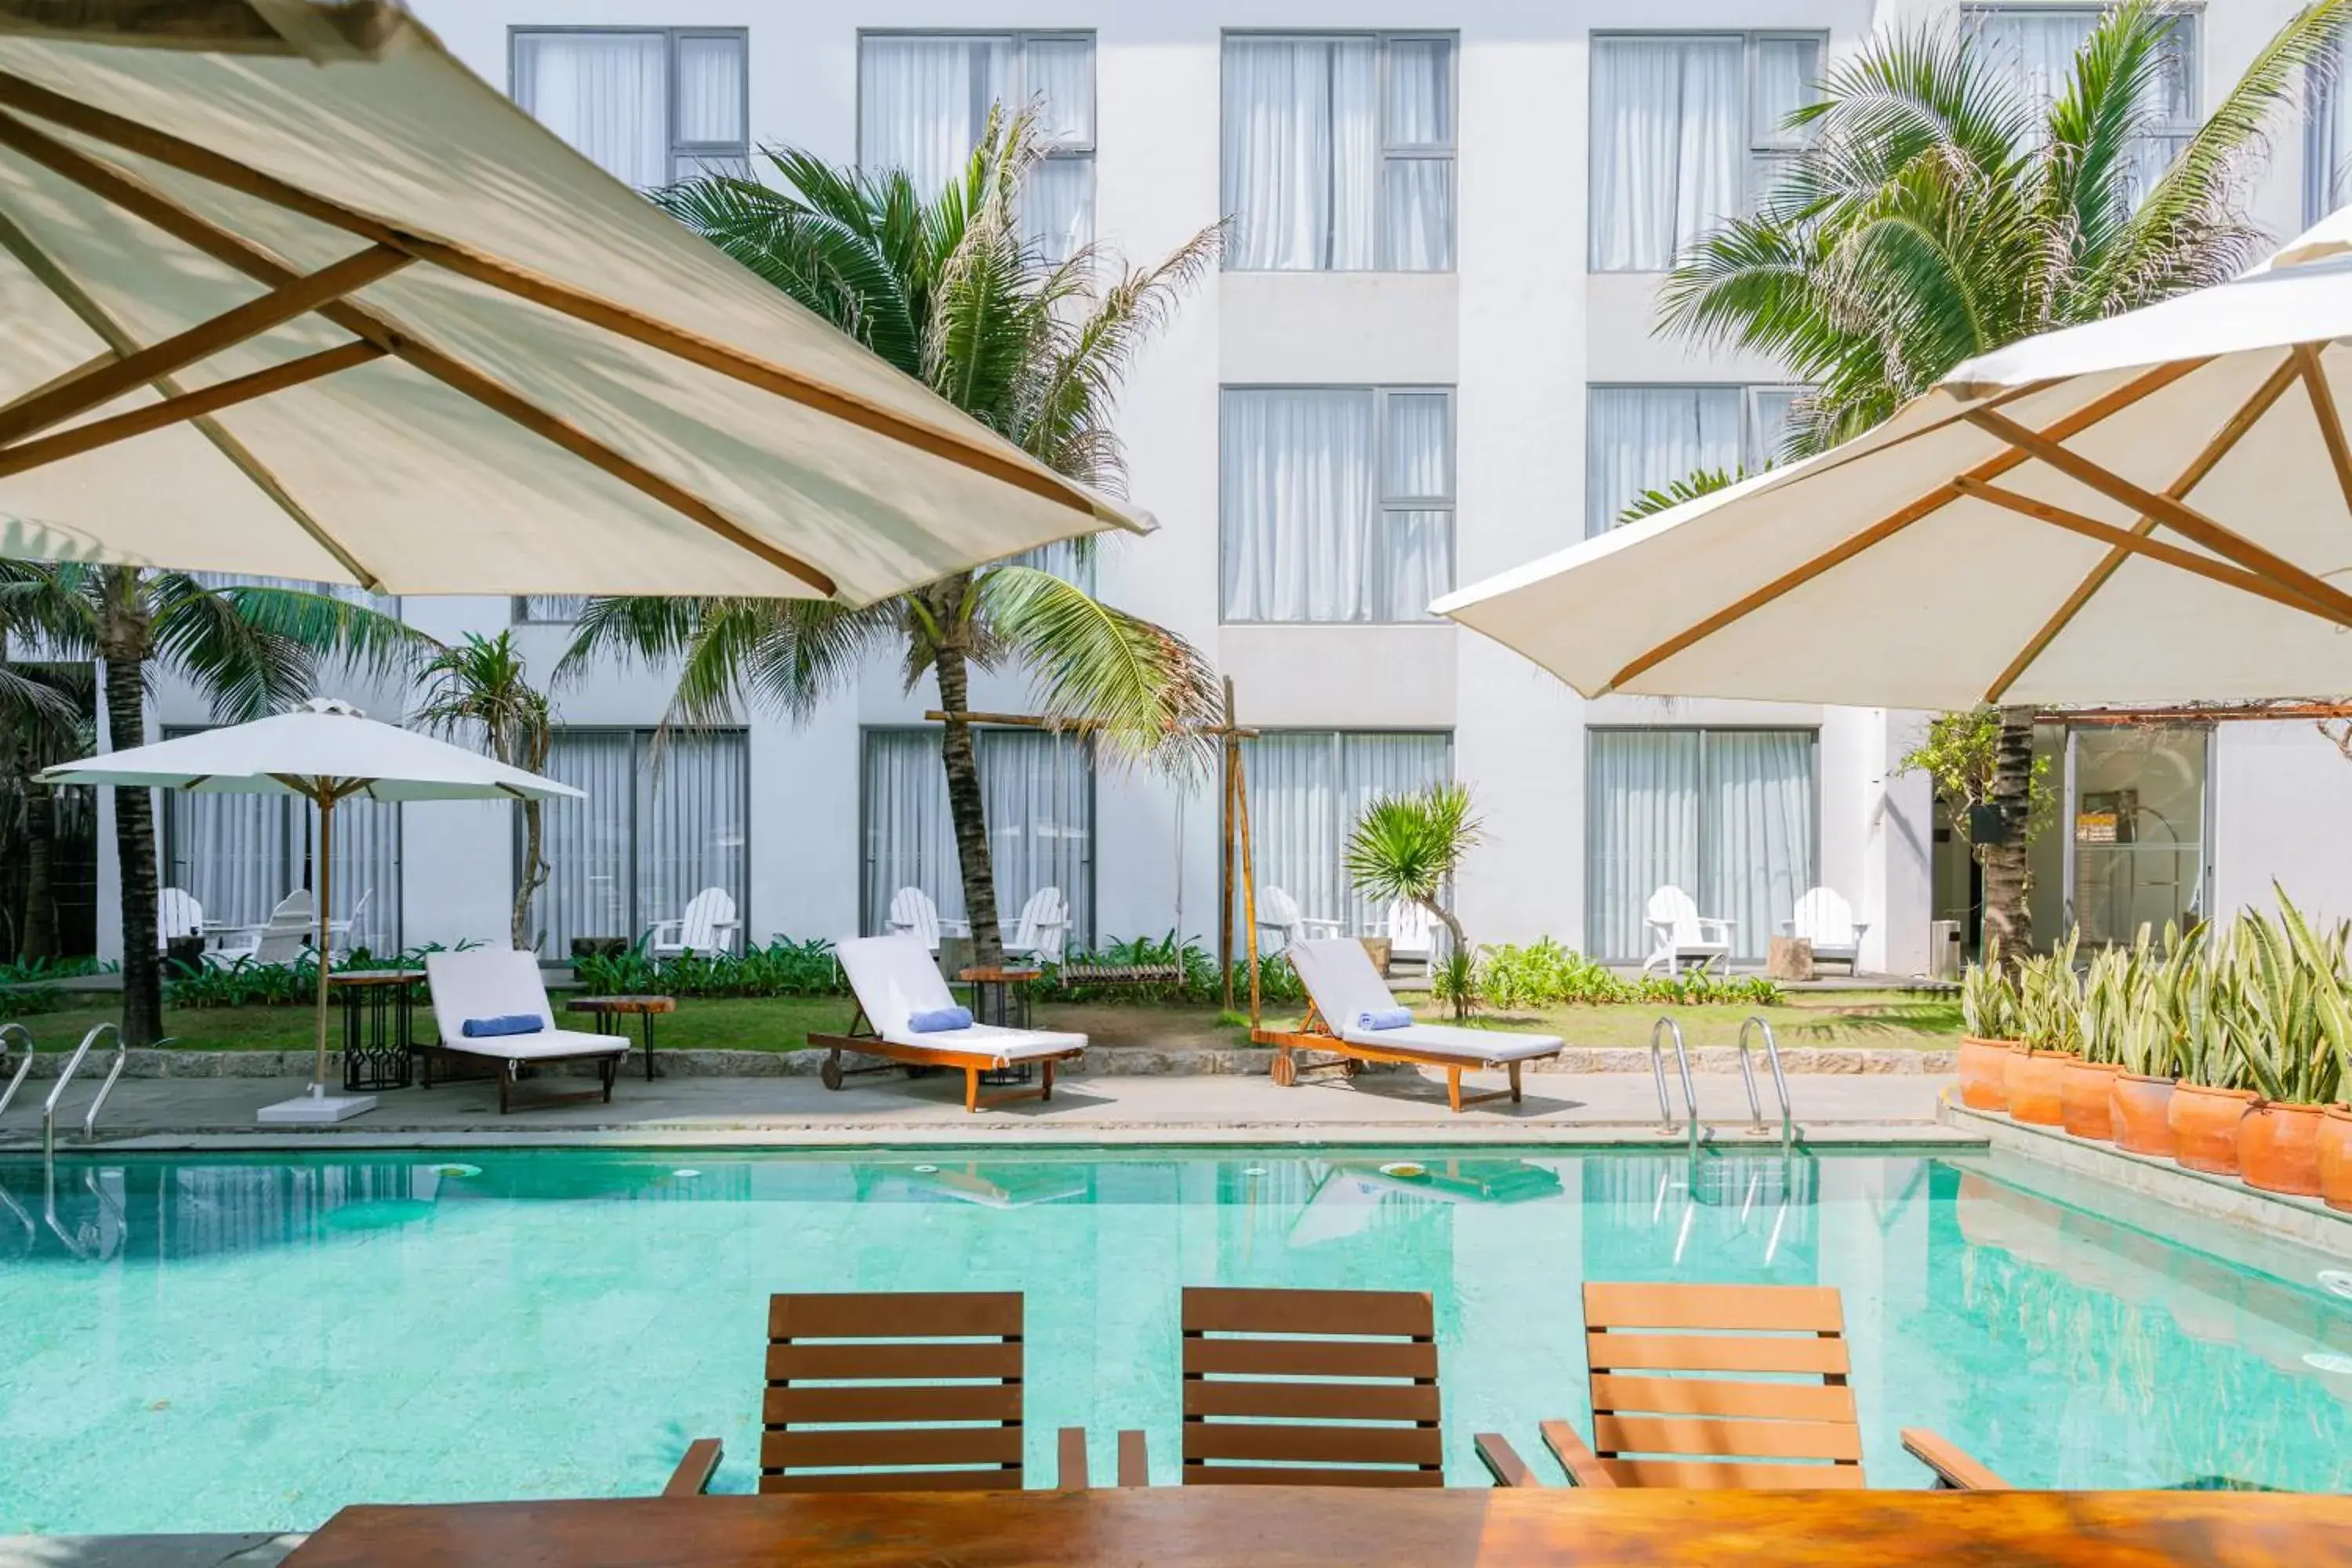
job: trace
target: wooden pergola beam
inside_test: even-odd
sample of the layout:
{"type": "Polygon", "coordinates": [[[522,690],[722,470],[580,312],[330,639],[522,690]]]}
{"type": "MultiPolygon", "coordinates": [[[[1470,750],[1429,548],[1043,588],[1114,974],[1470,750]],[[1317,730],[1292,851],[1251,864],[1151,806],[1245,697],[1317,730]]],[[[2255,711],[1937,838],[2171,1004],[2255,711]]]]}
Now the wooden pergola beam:
{"type": "MultiPolygon", "coordinates": [[[[378,310],[346,299],[320,305],[320,316],[598,468],[830,597],[838,588],[830,575],[754,535],[712,505],[488,376],[425,342],[417,332],[378,310]]],[[[277,289],[300,276],[274,253],[183,206],[124,170],[89,157],[5,113],[0,113],[0,144],[19,152],[76,184],[219,261],[277,289]]]]}
{"type": "Polygon", "coordinates": [[[321,269],[301,277],[176,334],[0,409],[0,447],[102,405],[131,390],[173,374],[351,293],[414,263],[414,258],[390,247],[371,247],[321,269]]]}
{"type": "MultiPolygon", "coordinates": [[[[2296,361],[2290,359],[2283,363],[2231,416],[2174,482],[2167,493],[2183,501],[2282,396],[2299,374],[2296,361]]],[[[2118,545],[2105,557],[2019,652],[1988,689],[1984,702],[1997,705],[2133,552],[2118,545]]],[[[2158,526],[2155,518],[2143,514],[2131,531],[2143,538],[2158,526]]]]}
{"type": "Polygon", "coordinates": [[[373,342],[357,341],[248,374],[185,393],[104,419],[76,426],[53,435],[0,448],[0,478],[14,476],[320,378],[383,357],[385,351],[373,342]]]}
{"type": "MultiPolygon", "coordinates": [[[[1613,675],[1601,693],[1618,689],[1661,663],[1950,505],[1963,492],[1949,480],[1936,487],[1905,507],[1644,652],[1613,675]]],[[[2071,437],[2193,372],[2208,361],[2189,359],[2156,367],[2054,422],[2047,432],[2059,440],[2071,437]]],[[[1996,479],[2027,459],[2013,448],[1984,460],[1961,477],[1980,480],[1996,479]]]]}
{"type": "Polygon", "coordinates": [[[65,96],[16,75],[0,71],[0,104],[381,245],[400,249],[459,275],[730,377],[1094,517],[1103,515],[1095,501],[1071,481],[979,442],[938,429],[780,365],[460,244],[410,233],[340,203],[314,195],[210,149],[65,96]]]}

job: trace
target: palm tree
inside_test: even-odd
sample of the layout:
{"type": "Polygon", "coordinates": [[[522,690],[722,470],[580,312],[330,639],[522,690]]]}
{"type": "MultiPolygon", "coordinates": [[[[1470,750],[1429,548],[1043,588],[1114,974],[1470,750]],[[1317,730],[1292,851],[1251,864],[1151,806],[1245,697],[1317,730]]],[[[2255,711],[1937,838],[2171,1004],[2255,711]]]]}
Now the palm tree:
{"type": "MultiPolygon", "coordinates": [[[[1117,394],[1141,345],[1167,322],[1180,296],[1213,262],[1222,231],[1211,227],[1150,268],[1119,268],[1091,246],[1055,264],[1023,237],[1016,205],[1022,183],[1040,157],[1026,116],[994,117],[961,174],[941,192],[920,194],[904,174],[839,169],[803,151],[767,150],[780,187],[729,177],[698,178],[657,194],[666,209],[755,272],[1057,471],[1114,494],[1123,487],[1123,452],[1110,424],[1117,394]]],[[[1216,684],[1202,657],[1177,634],[1108,605],[1054,572],[1014,559],[953,574],[866,607],[794,599],[595,600],[585,609],[559,677],[572,678],[598,653],[678,660],[681,674],[667,722],[689,725],[719,720],[746,698],[803,718],[879,652],[897,658],[909,689],[929,673],[946,715],[941,751],[964,896],[980,964],[1001,962],[1001,934],[969,709],[970,670],[1015,663],[1029,669],[1045,718],[1093,734],[1118,759],[1202,770],[1213,753],[1192,728],[1220,711],[1216,684]]]]}
{"type": "MultiPolygon", "coordinates": [[[[1377,796],[1367,805],[1352,829],[1344,850],[1344,865],[1356,889],[1376,901],[1407,900],[1427,910],[1446,927],[1454,954],[1466,962],[1471,952],[1463,927],[1442,896],[1464,858],[1483,837],[1481,823],[1472,816],[1472,798],[1467,785],[1447,782],[1413,794],[1377,796]]],[[[1454,998],[1457,1018],[1467,1015],[1467,987],[1454,987],[1454,998]]]]}
{"type": "MultiPolygon", "coordinates": [[[[498,761],[532,773],[544,772],[551,742],[551,706],[547,694],[530,685],[525,662],[514,645],[511,631],[502,631],[493,639],[468,632],[460,645],[441,649],[419,671],[426,689],[410,722],[428,731],[446,735],[479,736],[498,761]]],[[[529,925],[531,900],[551,872],[542,852],[543,803],[535,798],[521,801],[525,832],[522,870],[517,884],[510,919],[510,945],[528,952],[538,945],[529,925]]]]}
{"type": "MultiPolygon", "coordinates": [[[[1665,331],[1773,355],[1815,390],[1798,405],[1785,457],[1807,457],[1874,426],[1965,360],[2049,329],[2100,319],[2234,277],[2268,242],[2244,211],[2266,135],[2309,75],[2329,69],[2352,0],[2320,0],[2300,13],[2264,47],[2158,179],[2144,185],[2138,152],[2155,125],[2175,9],[2154,0],[2127,0],[2102,16],[2075,55],[2067,79],[2045,108],[2026,101],[1962,28],[1895,32],[1827,75],[1818,101],[1790,117],[1811,135],[1754,216],[1732,219],[1702,237],[1680,256],[1660,300],[1665,331]]],[[[2030,710],[2004,710],[1990,795],[2012,826],[2001,841],[1983,846],[1987,931],[2013,955],[2028,952],[2026,830],[2032,752],[2030,710]]]]}
{"type": "MultiPolygon", "coordinates": [[[[0,620],[38,638],[46,651],[58,658],[95,658],[101,662],[104,707],[110,747],[121,751],[145,742],[145,700],[152,663],[166,667],[204,691],[222,722],[239,722],[264,716],[310,695],[320,661],[333,658],[362,675],[387,675],[404,668],[431,640],[394,617],[341,597],[287,587],[244,584],[216,587],[185,573],[139,567],[0,561],[0,620]]],[[[157,850],[152,796],[144,789],[121,789],[113,797],[122,924],[123,1039],[131,1047],[150,1044],[161,1036],[161,973],[157,947],[157,850]]]]}
{"type": "Polygon", "coordinates": [[[89,753],[96,691],[89,667],[79,663],[8,662],[5,621],[0,621],[0,840],[14,859],[21,848],[21,889],[13,871],[6,877],[11,938],[5,948],[24,962],[45,960],[58,955],[53,876],[57,826],[55,787],[37,781],[39,771],[89,753]],[[22,918],[13,919],[15,900],[21,892],[22,918]]]}

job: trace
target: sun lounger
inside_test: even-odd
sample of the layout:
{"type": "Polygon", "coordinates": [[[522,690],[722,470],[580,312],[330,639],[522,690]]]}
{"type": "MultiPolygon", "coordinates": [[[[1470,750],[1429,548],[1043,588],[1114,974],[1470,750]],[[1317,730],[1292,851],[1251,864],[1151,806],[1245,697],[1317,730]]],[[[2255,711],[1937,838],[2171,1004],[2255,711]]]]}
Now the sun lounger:
{"type": "MultiPolygon", "coordinates": [[[[1565,1420],[1541,1423],[1543,1441],[1579,1487],[1801,1489],[1864,1487],[1861,1440],[1839,1289],[1833,1287],[1593,1283],[1582,1287],[1595,1441],[1590,1447],[1565,1420]]],[[[2007,1482],[1946,1440],[1923,1429],[1906,1429],[1902,1445],[1935,1473],[1938,1485],[1958,1489],[2006,1489],[2007,1482]]],[[[1477,1452],[1500,1486],[1540,1486],[1532,1470],[1501,1436],[1486,1432],[1475,1438],[1477,1452]]]]}
{"type": "Polygon", "coordinates": [[[919,1031],[910,1026],[914,1016],[958,1005],[922,939],[910,933],[843,940],[836,957],[856,996],[859,1009],[847,1035],[810,1034],[809,1045],[830,1051],[821,1071],[826,1088],[837,1090],[851,1073],[887,1070],[891,1066],[948,1068],[964,1072],[966,1110],[1027,1098],[1051,1099],[1055,1064],[1082,1057],[1087,1044],[1085,1035],[975,1025],[946,1030],[919,1031]],[[980,1094],[980,1075],[1031,1062],[1041,1068],[1041,1088],[1024,1088],[987,1096],[980,1094]],[[846,1068],[842,1061],[845,1052],[886,1058],[875,1067],[846,1068]]]}
{"type": "Polygon", "coordinates": [[[579,1059],[598,1062],[601,1089],[533,1096],[533,1107],[600,1098],[609,1103],[617,1066],[629,1048],[626,1038],[562,1029],[555,1026],[535,954],[513,949],[480,949],[427,953],[425,964],[440,1043],[424,1053],[424,1088],[431,1089],[436,1060],[445,1068],[456,1062],[494,1070],[499,1079],[499,1112],[506,1115],[512,1108],[511,1092],[525,1068],[579,1059]],[[464,1034],[465,1022],[535,1015],[541,1027],[534,1032],[475,1037],[464,1034]]]}
{"type": "Polygon", "coordinates": [[[1309,996],[1310,1009],[1299,1031],[1254,1031],[1253,1040],[1276,1048],[1272,1075],[1278,1085],[1291,1087],[1302,1074],[1336,1069],[1354,1077],[1362,1062],[1381,1062],[1440,1068],[1446,1073],[1449,1106],[1457,1113],[1465,1106],[1507,1096],[1515,1103],[1521,1099],[1520,1071],[1525,1062],[1559,1056],[1565,1043],[1555,1036],[1415,1023],[1385,1030],[1361,1026],[1362,1016],[1393,1011],[1398,1005],[1360,941],[1345,938],[1297,942],[1287,952],[1309,996]],[[1508,1073],[1509,1089],[1465,1097],[1460,1087],[1463,1071],[1496,1068],[1508,1073]],[[1308,1064],[1295,1060],[1294,1051],[1328,1053],[1337,1059],[1308,1064]]]}

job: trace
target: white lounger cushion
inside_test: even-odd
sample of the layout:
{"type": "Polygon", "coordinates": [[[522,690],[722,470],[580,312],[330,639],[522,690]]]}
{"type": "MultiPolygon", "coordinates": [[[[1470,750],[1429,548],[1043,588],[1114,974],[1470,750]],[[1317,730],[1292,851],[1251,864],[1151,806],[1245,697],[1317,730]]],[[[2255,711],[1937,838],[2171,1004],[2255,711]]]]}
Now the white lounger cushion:
{"type": "Polygon", "coordinates": [[[556,1028],[535,954],[516,950],[487,948],[426,954],[427,980],[442,1048],[499,1059],[522,1061],[602,1054],[625,1055],[630,1047],[625,1037],[556,1028]],[[543,1024],[540,1033],[469,1038],[462,1033],[465,1021],[520,1015],[536,1016],[543,1024]]]}
{"type": "Polygon", "coordinates": [[[1416,1024],[1396,1029],[1367,1030],[1358,1026],[1360,1015],[1395,1009],[1398,1005],[1360,941],[1346,938],[1294,943],[1288,951],[1294,966],[1327,1024],[1340,1039],[1370,1047],[1400,1047],[1492,1065],[1558,1054],[1565,1046],[1559,1037],[1520,1032],[1479,1030],[1449,1026],[1416,1024]]]}
{"type": "Polygon", "coordinates": [[[1000,1064],[1085,1049],[1088,1039],[1082,1034],[1015,1029],[979,1025],[954,1031],[918,1032],[907,1026],[912,1014],[960,1006],[920,938],[904,933],[844,940],[837,946],[837,956],[869,1023],[882,1038],[902,1047],[979,1055],[1000,1064]]]}

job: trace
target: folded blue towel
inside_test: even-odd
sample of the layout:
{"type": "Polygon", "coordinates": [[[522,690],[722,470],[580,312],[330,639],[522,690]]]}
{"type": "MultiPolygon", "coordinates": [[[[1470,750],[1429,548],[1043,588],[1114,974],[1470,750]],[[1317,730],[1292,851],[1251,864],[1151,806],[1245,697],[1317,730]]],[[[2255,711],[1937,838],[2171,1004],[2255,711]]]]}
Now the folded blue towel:
{"type": "Polygon", "coordinates": [[[546,1026],[543,1020],[535,1015],[509,1015],[483,1018],[470,1018],[463,1021],[462,1035],[470,1038],[511,1036],[541,1032],[546,1026]]]}
{"type": "Polygon", "coordinates": [[[963,1006],[952,1006],[916,1011],[908,1017],[908,1029],[919,1033],[950,1032],[970,1028],[974,1021],[970,1010],[963,1006]]]}
{"type": "Polygon", "coordinates": [[[1358,1026],[1361,1030],[1381,1031],[1410,1026],[1413,1020],[1410,1010],[1402,1006],[1363,1012],[1359,1014],[1358,1026]]]}

